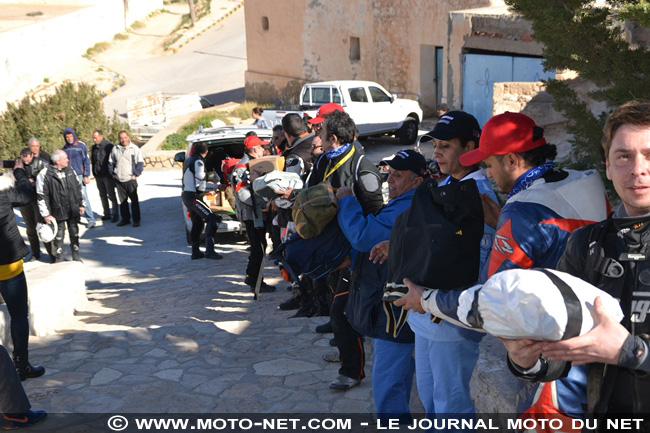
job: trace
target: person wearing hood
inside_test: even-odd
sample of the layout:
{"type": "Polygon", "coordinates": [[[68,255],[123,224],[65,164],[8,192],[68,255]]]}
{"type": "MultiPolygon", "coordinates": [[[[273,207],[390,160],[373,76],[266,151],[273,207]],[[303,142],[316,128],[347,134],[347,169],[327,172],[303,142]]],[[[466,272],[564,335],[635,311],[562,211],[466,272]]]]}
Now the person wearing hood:
{"type": "Polygon", "coordinates": [[[73,169],[82,185],[82,190],[83,198],[86,204],[85,215],[87,219],[87,228],[91,228],[95,227],[96,221],[89,200],[87,190],[87,186],[90,182],[91,166],[91,161],[86,144],[78,140],[76,133],[72,128],[65,128],[63,132],[64,143],[63,151],[68,155],[69,166],[73,169]]]}

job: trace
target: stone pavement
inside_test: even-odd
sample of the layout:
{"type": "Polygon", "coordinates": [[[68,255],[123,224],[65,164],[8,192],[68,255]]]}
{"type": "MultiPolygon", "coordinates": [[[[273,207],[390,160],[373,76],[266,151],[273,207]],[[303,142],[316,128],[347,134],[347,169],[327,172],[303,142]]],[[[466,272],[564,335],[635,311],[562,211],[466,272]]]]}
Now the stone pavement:
{"type": "MultiPolygon", "coordinates": [[[[276,293],[262,294],[257,302],[243,281],[247,255],[245,242],[236,237],[224,238],[227,242],[217,246],[226,258],[219,261],[201,260],[191,261],[182,223],[179,197],[180,169],[146,171],[138,182],[143,217],[141,228],[119,227],[107,222],[91,230],[82,229],[81,255],[85,262],[89,303],[55,335],[30,338],[30,357],[32,362],[47,367],[45,376],[23,382],[34,408],[54,413],[290,413],[372,413],[371,376],[372,344],[367,342],[366,378],[361,385],[346,392],[330,390],[327,384],[336,377],[338,365],[325,362],[320,357],[329,349],[329,335],[315,334],[314,328],[325,321],[324,317],[288,319],[293,313],[278,310],[276,306],[290,296],[275,266],[267,262],[266,281],[279,286],[276,293]]],[[[92,182],[89,193],[94,210],[102,209],[92,182]]],[[[413,387],[412,407],[415,412],[423,411],[413,387]]],[[[51,431],[54,422],[36,427],[34,431],[51,431]]],[[[48,263],[26,263],[26,271],[48,263]]]]}

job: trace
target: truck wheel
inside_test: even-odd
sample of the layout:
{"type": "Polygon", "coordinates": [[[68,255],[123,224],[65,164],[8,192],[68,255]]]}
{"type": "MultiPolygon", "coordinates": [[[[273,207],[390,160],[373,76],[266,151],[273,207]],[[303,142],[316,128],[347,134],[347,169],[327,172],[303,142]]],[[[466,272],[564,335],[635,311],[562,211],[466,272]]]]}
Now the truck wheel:
{"type": "Polygon", "coordinates": [[[415,119],[408,117],[404,122],[401,128],[397,132],[397,136],[400,140],[401,145],[405,146],[412,145],[417,140],[418,134],[418,123],[415,119]]]}

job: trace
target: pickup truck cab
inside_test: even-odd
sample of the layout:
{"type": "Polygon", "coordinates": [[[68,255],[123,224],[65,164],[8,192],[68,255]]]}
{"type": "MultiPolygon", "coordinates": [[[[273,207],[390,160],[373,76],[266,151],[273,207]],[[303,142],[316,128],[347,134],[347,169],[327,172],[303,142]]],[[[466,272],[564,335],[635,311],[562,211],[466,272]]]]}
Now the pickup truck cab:
{"type": "MultiPolygon", "coordinates": [[[[242,126],[227,126],[203,129],[187,137],[188,145],[186,151],[177,153],[174,158],[176,162],[182,163],[193,154],[193,146],[199,142],[205,143],[208,149],[208,154],[205,159],[206,172],[209,173],[214,171],[224,183],[224,176],[221,168],[223,160],[227,158],[242,158],[244,154],[244,141],[248,132],[253,131],[263,140],[270,140],[273,132],[271,129],[265,129],[250,125],[242,126]]],[[[232,197],[232,191],[218,194],[210,200],[207,193],[205,200],[214,212],[222,216],[222,221],[219,225],[217,233],[230,233],[245,234],[245,225],[237,219],[234,210],[234,202],[228,203],[228,197],[232,197]]],[[[187,208],[181,202],[188,243],[192,224],[187,208]]]]}
{"type": "Polygon", "coordinates": [[[281,123],[282,117],[291,112],[295,112],[315,117],[317,111],[320,106],[331,102],[340,104],[356,123],[360,140],[366,137],[387,134],[397,136],[403,145],[411,145],[417,140],[419,123],[422,119],[422,111],[417,101],[398,98],[376,83],[368,81],[348,80],[344,81],[332,81],[304,84],[300,96],[300,106],[264,110],[262,116],[270,121],[273,125],[281,123]]]}

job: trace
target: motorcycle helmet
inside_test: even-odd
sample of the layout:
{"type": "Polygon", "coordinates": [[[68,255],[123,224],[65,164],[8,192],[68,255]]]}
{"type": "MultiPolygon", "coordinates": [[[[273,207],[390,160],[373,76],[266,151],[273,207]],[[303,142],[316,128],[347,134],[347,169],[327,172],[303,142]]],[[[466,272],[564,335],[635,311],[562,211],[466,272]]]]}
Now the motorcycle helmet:
{"type": "Polygon", "coordinates": [[[37,223],[37,233],[39,238],[43,243],[47,243],[53,241],[56,236],[58,228],[57,223],[56,225],[56,220],[52,219],[49,223],[37,223]]]}

